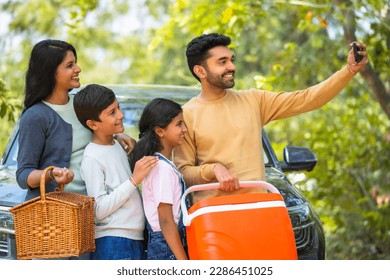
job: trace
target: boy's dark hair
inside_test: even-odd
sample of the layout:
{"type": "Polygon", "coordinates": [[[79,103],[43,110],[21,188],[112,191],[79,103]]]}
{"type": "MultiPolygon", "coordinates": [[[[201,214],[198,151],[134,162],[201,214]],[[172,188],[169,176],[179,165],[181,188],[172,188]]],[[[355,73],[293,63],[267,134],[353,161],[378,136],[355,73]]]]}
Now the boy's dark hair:
{"type": "Polygon", "coordinates": [[[70,44],[66,42],[58,40],[47,39],[39,42],[34,46],[31,52],[28,68],[25,79],[25,90],[24,111],[33,105],[49,96],[52,92],[56,84],[55,76],[58,67],[63,61],[68,51],[72,51],[77,61],[77,54],[75,48],[70,44]]]}
{"type": "Polygon", "coordinates": [[[134,171],[135,163],[144,156],[149,156],[162,150],[162,147],[159,138],[155,132],[155,127],[166,128],[179,113],[183,112],[181,105],[171,100],[160,98],[155,98],[146,105],[140,118],[139,123],[139,140],[136,144],[129,158],[131,170],[134,171]]]}
{"type": "Polygon", "coordinates": [[[209,56],[208,51],[212,48],[219,46],[226,46],[230,45],[231,41],[230,37],[221,34],[215,33],[205,34],[195,38],[189,42],[186,49],[186,53],[188,66],[193,76],[199,81],[200,81],[199,77],[195,74],[193,69],[195,65],[203,65],[209,56]]]}
{"type": "Polygon", "coordinates": [[[88,85],[77,93],[74,98],[74,109],[77,117],[83,126],[91,130],[86,123],[88,120],[101,121],[99,117],[102,111],[114,102],[116,98],[114,92],[110,89],[101,85],[95,84],[88,85]]]}

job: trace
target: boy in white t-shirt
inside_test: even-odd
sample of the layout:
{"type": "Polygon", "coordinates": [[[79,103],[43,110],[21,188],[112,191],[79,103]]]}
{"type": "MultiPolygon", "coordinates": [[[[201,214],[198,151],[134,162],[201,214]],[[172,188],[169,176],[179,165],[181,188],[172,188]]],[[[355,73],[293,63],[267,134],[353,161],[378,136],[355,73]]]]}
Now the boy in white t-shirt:
{"type": "Polygon", "coordinates": [[[144,259],[143,236],[145,225],[145,219],[140,192],[137,187],[137,182],[141,182],[158,161],[155,156],[144,157],[137,162],[133,174],[131,172],[128,159],[126,153],[114,138],[114,134],[124,132],[123,121],[123,114],[120,109],[114,93],[111,89],[95,84],[90,84],[76,94],[74,98],[74,107],[77,116],[82,125],[91,130],[93,134],[92,139],[85,149],[80,169],[81,175],[86,184],[87,194],[95,198],[95,235],[96,251],[92,253],[91,259],[101,260],[138,259],[144,259]]]}

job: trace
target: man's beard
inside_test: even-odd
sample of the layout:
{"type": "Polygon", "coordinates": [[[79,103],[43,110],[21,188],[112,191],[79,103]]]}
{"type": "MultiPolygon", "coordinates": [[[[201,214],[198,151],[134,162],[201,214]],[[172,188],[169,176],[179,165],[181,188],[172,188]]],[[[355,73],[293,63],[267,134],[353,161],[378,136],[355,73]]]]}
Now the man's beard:
{"type": "Polygon", "coordinates": [[[231,74],[234,75],[234,73],[232,71],[224,73],[222,76],[218,76],[212,73],[206,68],[207,76],[207,82],[212,85],[219,88],[226,89],[234,87],[235,83],[234,81],[234,77],[230,80],[227,81],[222,77],[227,74],[231,74]]]}

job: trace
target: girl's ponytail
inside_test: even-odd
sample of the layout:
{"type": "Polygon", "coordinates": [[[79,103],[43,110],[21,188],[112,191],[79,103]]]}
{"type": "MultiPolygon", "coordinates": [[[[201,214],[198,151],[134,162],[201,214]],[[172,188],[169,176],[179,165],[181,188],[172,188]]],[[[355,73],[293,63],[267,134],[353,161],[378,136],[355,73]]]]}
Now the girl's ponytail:
{"type": "Polygon", "coordinates": [[[148,156],[152,155],[157,151],[160,146],[159,140],[153,130],[149,130],[141,134],[140,132],[140,138],[129,157],[129,161],[131,170],[132,172],[134,171],[135,163],[139,160],[144,156],[148,156]]]}

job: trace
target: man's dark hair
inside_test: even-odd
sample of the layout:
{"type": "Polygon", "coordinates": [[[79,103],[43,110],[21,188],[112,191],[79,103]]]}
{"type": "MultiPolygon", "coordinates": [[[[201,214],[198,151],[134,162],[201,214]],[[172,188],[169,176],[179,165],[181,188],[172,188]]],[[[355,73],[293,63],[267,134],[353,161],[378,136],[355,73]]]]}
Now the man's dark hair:
{"type": "Polygon", "coordinates": [[[95,84],[88,85],[77,93],[74,98],[74,109],[78,119],[83,126],[91,130],[86,123],[88,120],[101,121],[99,117],[102,111],[112,104],[116,98],[114,92],[110,89],[101,85],[95,84]]]}
{"type": "Polygon", "coordinates": [[[200,81],[199,77],[195,74],[193,69],[195,65],[203,65],[205,61],[210,57],[208,51],[213,48],[219,46],[226,46],[230,45],[231,41],[230,37],[221,34],[215,33],[205,34],[195,38],[189,42],[186,49],[186,53],[188,66],[193,76],[199,81],[200,81]]]}

